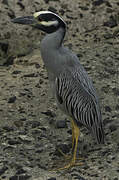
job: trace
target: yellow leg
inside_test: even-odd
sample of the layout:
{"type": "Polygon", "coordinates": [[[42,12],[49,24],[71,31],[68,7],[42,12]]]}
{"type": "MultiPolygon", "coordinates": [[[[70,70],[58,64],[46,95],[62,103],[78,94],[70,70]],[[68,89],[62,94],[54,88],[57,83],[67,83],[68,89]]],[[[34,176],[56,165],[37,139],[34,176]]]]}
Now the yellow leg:
{"type": "Polygon", "coordinates": [[[66,169],[71,167],[74,166],[83,164],[81,163],[76,163],[76,155],[77,151],[78,141],[80,131],[79,128],[73,120],[72,121],[72,137],[73,135],[72,140],[72,147],[74,148],[73,155],[71,162],[67,165],[62,168],[57,169],[59,170],[66,169]]]}
{"type": "Polygon", "coordinates": [[[74,134],[74,122],[71,118],[71,122],[72,132],[72,152],[74,148],[75,139],[74,134]]]}
{"type": "MultiPolygon", "coordinates": [[[[74,132],[74,127],[75,129],[74,124],[74,122],[71,118],[71,122],[72,134],[72,153],[74,150],[75,139],[74,132]]],[[[62,150],[58,148],[58,150],[64,157],[64,158],[69,159],[73,156],[71,155],[66,155],[65,152],[64,154],[62,150]]]]}

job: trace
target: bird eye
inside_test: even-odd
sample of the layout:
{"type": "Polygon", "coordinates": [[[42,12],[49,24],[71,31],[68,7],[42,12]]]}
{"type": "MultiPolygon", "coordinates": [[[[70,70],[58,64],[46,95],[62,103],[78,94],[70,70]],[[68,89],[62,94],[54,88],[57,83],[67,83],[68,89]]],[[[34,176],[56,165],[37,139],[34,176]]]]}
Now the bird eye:
{"type": "Polygon", "coordinates": [[[41,17],[39,15],[38,20],[41,21],[42,21],[41,17]]]}

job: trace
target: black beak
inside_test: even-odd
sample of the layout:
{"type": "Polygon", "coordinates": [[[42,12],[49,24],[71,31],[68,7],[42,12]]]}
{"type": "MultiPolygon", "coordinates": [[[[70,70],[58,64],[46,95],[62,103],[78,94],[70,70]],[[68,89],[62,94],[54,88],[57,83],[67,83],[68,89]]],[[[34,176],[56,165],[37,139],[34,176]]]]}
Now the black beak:
{"type": "Polygon", "coordinates": [[[12,19],[12,22],[15,23],[27,25],[35,25],[36,23],[36,21],[34,17],[32,16],[23,16],[25,17],[20,17],[12,19]]]}

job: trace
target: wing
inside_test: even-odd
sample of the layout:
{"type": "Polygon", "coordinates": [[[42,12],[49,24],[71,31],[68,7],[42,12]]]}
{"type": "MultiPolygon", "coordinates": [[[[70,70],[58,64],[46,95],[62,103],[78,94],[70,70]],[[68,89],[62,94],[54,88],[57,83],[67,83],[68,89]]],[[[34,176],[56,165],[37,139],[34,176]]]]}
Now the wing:
{"type": "Polygon", "coordinates": [[[102,124],[102,120],[101,113],[97,96],[96,95],[95,89],[94,89],[91,81],[88,77],[87,73],[86,72],[83,68],[82,66],[78,67],[68,69],[64,69],[56,79],[56,97],[58,101],[58,102],[67,113],[76,121],[77,125],[82,124],[92,131],[93,134],[99,143],[103,142],[104,140],[104,134],[102,124]]]}

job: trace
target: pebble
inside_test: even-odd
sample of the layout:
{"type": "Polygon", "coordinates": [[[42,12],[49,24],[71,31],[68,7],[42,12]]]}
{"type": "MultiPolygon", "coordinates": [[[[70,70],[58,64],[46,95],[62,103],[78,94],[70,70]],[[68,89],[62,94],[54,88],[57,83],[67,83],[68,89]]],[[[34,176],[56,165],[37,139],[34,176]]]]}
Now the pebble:
{"type": "Polygon", "coordinates": [[[13,96],[9,98],[8,103],[14,103],[16,100],[16,96],[13,96]]]}
{"type": "Polygon", "coordinates": [[[56,122],[56,128],[67,128],[66,120],[60,120],[56,122]]]}
{"type": "Polygon", "coordinates": [[[19,141],[15,140],[9,140],[8,143],[10,145],[14,145],[21,144],[19,141]]]}
{"type": "Polygon", "coordinates": [[[2,0],[2,3],[8,6],[8,0],[2,0]]]}
{"type": "Polygon", "coordinates": [[[47,180],[56,180],[56,178],[54,177],[50,177],[52,178],[48,178],[47,180]]]}
{"type": "Polygon", "coordinates": [[[1,176],[4,172],[5,174],[5,171],[9,168],[6,167],[2,167],[0,170],[0,174],[1,176]]]}
{"type": "Polygon", "coordinates": [[[115,124],[111,124],[109,127],[110,131],[112,132],[116,130],[117,130],[117,126],[115,124]]]}
{"type": "Polygon", "coordinates": [[[107,112],[111,112],[112,110],[109,106],[105,106],[105,111],[107,112]]]}
{"type": "Polygon", "coordinates": [[[92,3],[94,6],[98,6],[104,3],[104,0],[97,0],[92,3]]]}
{"type": "Polygon", "coordinates": [[[34,138],[26,136],[27,135],[20,135],[19,137],[21,140],[29,142],[34,141],[34,138]]]}
{"type": "Polygon", "coordinates": [[[51,117],[55,117],[57,115],[55,113],[50,110],[45,111],[41,112],[41,113],[51,117]]]}
{"type": "Polygon", "coordinates": [[[117,22],[115,18],[111,15],[109,20],[106,22],[105,21],[103,25],[108,27],[112,28],[116,26],[117,26],[117,22]]]}
{"type": "Polygon", "coordinates": [[[15,175],[16,176],[12,176],[8,179],[11,180],[26,180],[30,178],[32,176],[24,175],[19,176],[15,175]]]}

